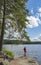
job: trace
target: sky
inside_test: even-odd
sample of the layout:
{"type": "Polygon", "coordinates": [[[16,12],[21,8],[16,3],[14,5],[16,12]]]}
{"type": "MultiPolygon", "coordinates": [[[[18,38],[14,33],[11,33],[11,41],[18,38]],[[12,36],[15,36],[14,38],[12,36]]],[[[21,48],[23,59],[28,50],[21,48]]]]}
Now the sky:
{"type": "MultiPolygon", "coordinates": [[[[32,42],[33,41],[41,41],[41,0],[28,0],[28,2],[26,2],[26,7],[29,11],[30,16],[25,17],[29,20],[29,25],[27,22],[26,25],[27,23],[27,28],[26,29],[27,33],[29,36],[32,42]]],[[[18,35],[17,33],[15,37],[18,35]]],[[[7,37],[6,34],[5,37],[7,37]]],[[[8,34],[9,34],[9,33],[8,32],[8,34]]]]}
{"type": "Polygon", "coordinates": [[[27,15],[27,19],[29,19],[29,25],[28,23],[26,31],[28,32],[29,38],[30,36],[31,41],[41,41],[41,0],[28,0],[27,4],[26,2],[26,7],[29,11],[30,16],[28,17],[27,15]]]}

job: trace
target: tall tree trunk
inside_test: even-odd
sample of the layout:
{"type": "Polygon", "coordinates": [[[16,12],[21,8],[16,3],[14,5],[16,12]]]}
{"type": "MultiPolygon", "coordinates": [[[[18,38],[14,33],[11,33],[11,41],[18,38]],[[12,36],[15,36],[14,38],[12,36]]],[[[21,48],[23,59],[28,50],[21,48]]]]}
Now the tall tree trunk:
{"type": "Polygon", "coordinates": [[[4,1],[3,8],[4,6],[3,14],[3,18],[2,27],[0,39],[0,51],[2,51],[2,44],[4,33],[5,21],[5,0],[4,1]]]}

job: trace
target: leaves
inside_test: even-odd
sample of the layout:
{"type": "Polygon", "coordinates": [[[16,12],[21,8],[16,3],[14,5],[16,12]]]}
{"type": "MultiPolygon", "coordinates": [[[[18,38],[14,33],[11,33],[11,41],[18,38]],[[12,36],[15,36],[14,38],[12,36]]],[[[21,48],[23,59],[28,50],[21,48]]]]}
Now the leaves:
{"type": "MultiPolygon", "coordinates": [[[[12,27],[12,29],[14,29],[14,31],[18,31],[20,33],[21,36],[24,35],[25,38],[27,36],[20,32],[24,32],[25,33],[24,31],[25,31],[25,28],[26,28],[26,23],[25,22],[28,22],[28,20],[26,20],[26,16],[28,16],[29,15],[29,11],[25,8],[25,5],[28,0],[5,0],[5,21],[7,21],[5,22],[6,23],[5,25],[5,29],[8,30],[9,28],[12,27]],[[7,23],[9,24],[8,22],[10,20],[11,22],[10,22],[10,27],[9,27],[9,25],[7,25],[7,23]],[[6,28],[6,25],[8,26],[8,28],[6,28]],[[24,31],[23,31],[23,28],[24,28],[24,31]],[[7,22],[7,23],[6,23],[7,22]]],[[[3,2],[4,2],[4,0],[0,0],[0,13],[1,13],[0,16],[1,19],[4,16],[2,14],[3,13],[3,9],[4,9],[3,5],[4,5],[3,2]],[[1,12],[2,12],[2,13],[1,12]]],[[[10,33],[10,32],[9,33],[10,33]]]]}

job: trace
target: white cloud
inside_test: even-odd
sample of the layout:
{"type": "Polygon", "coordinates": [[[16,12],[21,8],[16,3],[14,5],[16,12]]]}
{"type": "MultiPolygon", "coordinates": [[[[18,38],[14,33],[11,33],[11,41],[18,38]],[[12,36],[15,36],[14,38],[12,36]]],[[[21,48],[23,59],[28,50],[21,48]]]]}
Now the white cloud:
{"type": "Polygon", "coordinates": [[[40,39],[41,41],[41,35],[40,33],[38,39],[40,39]]]}
{"type": "MultiPolygon", "coordinates": [[[[28,16],[30,17],[27,16],[28,21],[29,19],[29,24],[26,22],[27,27],[29,28],[38,27],[39,25],[40,23],[41,25],[41,17],[40,19],[41,15],[41,6],[40,8],[39,6],[38,11],[35,15],[36,16],[28,16]]],[[[33,15],[34,12],[32,8],[31,12],[33,15]]]]}
{"type": "Polygon", "coordinates": [[[32,15],[34,12],[32,8],[31,13],[32,15]]]}
{"type": "Polygon", "coordinates": [[[38,38],[34,37],[36,38],[31,38],[31,41],[38,41],[38,38]]]}
{"type": "Polygon", "coordinates": [[[41,6],[38,10],[38,12],[40,12],[41,14],[41,6]]]}
{"type": "Polygon", "coordinates": [[[41,13],[39,15],[41,18],[41,13]]]}
{"type": "Polygon", "coordinates": [[[40,37],[41,35],[41,34],[39,35],[40,37]]]}
{"type": "Polygon", "coordinates": [[[26,18],[29,20],[29,25],[26,21],[27,27],[31,28],[36,27],[38,27],[41,22],[39,18],[34,16],[30,16],[26,18]]]}
{"type": "Polygon", "coordinates": [[[41,17],[41,7],[39,7],[38,10],[38,16],[41,17]]]}
{"type": "Polygon", "coordinates": [[[31,41],[41,41],[41,34],[37,35],[37,37],[33,38],[31,38],[31,41]]]}

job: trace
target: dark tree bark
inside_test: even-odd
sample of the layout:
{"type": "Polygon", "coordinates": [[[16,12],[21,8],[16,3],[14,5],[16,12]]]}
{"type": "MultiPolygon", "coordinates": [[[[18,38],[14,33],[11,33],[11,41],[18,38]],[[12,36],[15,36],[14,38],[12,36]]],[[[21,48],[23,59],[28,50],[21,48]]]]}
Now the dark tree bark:
{"type": "Polygon", "coordinates": [[[2,51],[2,44],[4,33],[5,21],[5,0],[4,1],[3,8],[4,6],[3,14],[3,18],[2,27],[0,39],[0,51],[2,51]]]}

